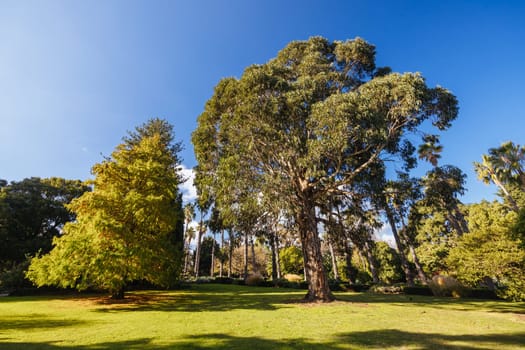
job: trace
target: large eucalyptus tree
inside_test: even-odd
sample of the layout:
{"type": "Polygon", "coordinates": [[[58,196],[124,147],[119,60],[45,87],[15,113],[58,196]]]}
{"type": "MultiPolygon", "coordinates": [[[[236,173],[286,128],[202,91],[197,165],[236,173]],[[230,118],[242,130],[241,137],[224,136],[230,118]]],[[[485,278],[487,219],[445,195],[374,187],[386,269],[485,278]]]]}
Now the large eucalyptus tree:
{"type": "Polygon", "coordinates": [[[332,42],[320,37],[313,37],[306,41],[293,41],[267,63],[248,67],[240,78],[226,78],[219,82],[199,119],[192,139],[199,164],[197,170],[198,186],[213,193],[218,200],[235,189],[227,186],[239,180],[238,168],[251,175],[242,179],[255,178],[262,194],[269,196],[276,192],[292,209],[294,220],[300,235],[305,264],[305,272],[309,287],[306,299],[310,301],[333,301],[323,266],[318,231],[318,208],[331,196],[352,194],[347,191],[364,174],[374,176],[371,165],[382,162],[385,156],[400,155],[407,156],[407,150],[415,150],[407,138],[407,134],[429,136],[419,130],[425,121],[430,119],[433,126],[441,131],[448,128],[458,112],[456,98],[443,87],[429,88],[419,73],[392,74],[388,68],[376,68],[374,46],[359,38],[353,40],[332,42]]]}

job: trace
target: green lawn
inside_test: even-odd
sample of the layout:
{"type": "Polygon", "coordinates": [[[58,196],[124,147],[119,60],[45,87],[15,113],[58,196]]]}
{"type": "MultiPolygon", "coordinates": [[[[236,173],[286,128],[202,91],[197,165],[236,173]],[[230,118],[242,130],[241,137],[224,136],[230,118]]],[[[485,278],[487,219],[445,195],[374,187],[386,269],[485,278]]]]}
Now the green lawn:
{"type": "Polygon", "coordinates": [[[0,297],[0,349],[247,349],[251,350],[266,349],[525,349],[525,303],[512,303],[493,301],[461,300],[400,295],[392,296],[352,293],[337,293],[338,301],[330,304],[312,305],[297,302],[305,292],[285,289],[262,288],[203,284],[179,291],[149,291],[129,293],[126,302],[115,304],[100,296],[0,297]]]}

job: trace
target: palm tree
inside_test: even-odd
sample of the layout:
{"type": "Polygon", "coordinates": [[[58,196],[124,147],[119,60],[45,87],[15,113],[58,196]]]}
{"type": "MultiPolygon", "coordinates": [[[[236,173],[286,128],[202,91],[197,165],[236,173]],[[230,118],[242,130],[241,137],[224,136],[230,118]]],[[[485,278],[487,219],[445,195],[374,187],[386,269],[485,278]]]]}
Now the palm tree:
{"type": "Polygon", "coordinates": [[[474,162],[474,166],[480,180],[487,184],[494,183],[499,189],[513,210],[519,212],[519,207],[515,199],[510,192],[509,186],[516,185],[522,190],[525,190],[525,174],[524,170],[525,164],[525,147],[521,147],[511,142],[507,142],[502,144],[499,148],[495,148],[489,149],[489,155],[482,155],[482,163],[474,162]]]}

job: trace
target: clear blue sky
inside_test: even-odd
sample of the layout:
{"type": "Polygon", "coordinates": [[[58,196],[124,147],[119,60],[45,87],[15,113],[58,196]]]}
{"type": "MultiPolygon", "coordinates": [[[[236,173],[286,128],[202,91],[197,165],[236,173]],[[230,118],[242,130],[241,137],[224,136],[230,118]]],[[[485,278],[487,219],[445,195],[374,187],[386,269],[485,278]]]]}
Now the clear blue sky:
{"type": "Polygon", "coordinates": [[[176,136],[186,147],[182,155],[186,168],[196,165],[189,136],[196,126],[196,119],[217,82],[223,77],[240,76],[246,66],[267,61],[289,42],[320,35],[332,40],[343,40],[359,36],[377,46],[377,65],[387,65],[400,72],[421,71],[430,85],[438,84],[448,88],[459,98],[460,117],[442,139],[445,148],[441,162],[457,165],[468,174],[468,192],[463,201],[472,202],[491,197],[495,189],[478,182],[471,166],[487,149],[509,139],[524,145],[525,117],[525,2],[519,1],[267,1],[176,1],[51,1],[0,0],[0,178],[11,181],[33,176],[88,179],[92,165],[111,153],[127,131],[153,117],[165,118],[175,126],[176,136]]]}

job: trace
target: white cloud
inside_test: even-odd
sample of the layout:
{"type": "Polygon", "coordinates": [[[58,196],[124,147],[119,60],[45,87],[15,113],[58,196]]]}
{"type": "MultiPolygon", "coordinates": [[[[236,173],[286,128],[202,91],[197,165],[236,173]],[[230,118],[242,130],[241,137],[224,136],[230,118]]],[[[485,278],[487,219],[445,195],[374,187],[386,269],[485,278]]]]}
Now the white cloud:
{"type": "Polygon", "coordinates": [[[179,186],[179,187],[183,194],[183,202],[185,203],[194,201],[197,197],[197,193],[194,184],[194,179],[195,175],[193,169],[188,168],[182,164],[180,171],[183,177],[186,181],[179,186]]]}

